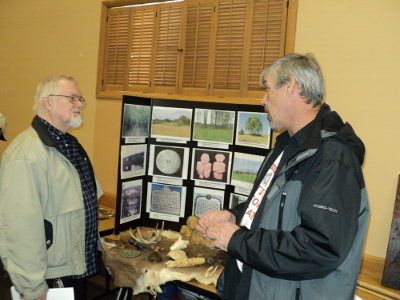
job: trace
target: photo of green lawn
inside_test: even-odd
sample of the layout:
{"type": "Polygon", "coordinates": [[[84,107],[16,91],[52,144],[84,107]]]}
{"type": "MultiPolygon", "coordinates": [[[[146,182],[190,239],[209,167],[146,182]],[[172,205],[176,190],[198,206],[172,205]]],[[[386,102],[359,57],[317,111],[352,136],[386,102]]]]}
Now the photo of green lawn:
{"type": "Polygon", "coordinates": [[[254,183],[254,182],[256,178],[256,173],[245,173],[233,171],[232,174],[232,180],[237,180],[243,182],[254,183]]]}
{"type": "Polygon", "coordinates": [[[206,109],[195,109],[195,120],[193,132],[193,139],[199,141],[206,141],[232,144],[234,131],[233,125],[235,120],[235,112],[231,111],[208,110],[206,109]]]}
{"type": "Polygon", "coordinates": [[[191,120],[192,110],[190,109],[175,108],[169,107],[153,107],[151,134],[152,137],[172,137],[185,139],[189,140],[191,131],[191,120]]]}
{"type": "Polygon", "coordinates": [[[158,124],[153,123],[152,128],[152,136],[168,136],[172,137],[189,138],[190,136],[190,126],[180,125],[179,123],[175,122],[169,122],[163,121],[165,122],[156,123],[158,124]]]}
{"type": "Polygon", "coordinates": [[[248,186],[253,184],[255,180],[260,167],[264,158],[263,156],[236,152],[234,156],[232,174],[232,184],[239,186],[248,186]]]}
{"type": "Polygon", "coordinates": [[[270,135],[268,134],[261,134],[257,136],[256,136],[249,134],[239,134],[238,136],[238,140],[242,143],[251,143],[258,144],[262,145],[263,143],[265,145],[269,139],[270,135]]]}

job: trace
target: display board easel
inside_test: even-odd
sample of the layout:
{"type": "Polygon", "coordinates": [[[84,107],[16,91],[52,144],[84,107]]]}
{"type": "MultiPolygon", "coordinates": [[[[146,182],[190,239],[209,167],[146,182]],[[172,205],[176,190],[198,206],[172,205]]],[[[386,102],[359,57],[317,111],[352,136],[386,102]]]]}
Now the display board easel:
{"type": "Polygon", "coordinates": [[[164,228],[178,231],[189,215],[201,216],[205,211],[232,207],[246,200],[261,162],[270,150],[271,134],[267,117],[262,106],[239,104],[143,98],[131,96],[123,96],[122,105],[117,192],[114,234],[139,226],[156,227],[160,228],[164,221],[164,228]]]}

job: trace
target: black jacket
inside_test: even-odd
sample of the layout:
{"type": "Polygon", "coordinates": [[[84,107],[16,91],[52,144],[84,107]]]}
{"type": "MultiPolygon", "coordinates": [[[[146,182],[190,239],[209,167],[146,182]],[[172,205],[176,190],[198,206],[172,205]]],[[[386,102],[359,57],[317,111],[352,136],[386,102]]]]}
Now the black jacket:
{"type": "MultiPolygon", "coordinates": [[[[279,154],[284,150],[283,157],[259,208],[250,229],[242,228],[235,232],[228,245],[229,257],[224,271],[218,281],[218,293],[225,299],[353,299],[356,286],[369,211],[361,167],[365,150],[363,144],[348,123],[344,124],[336,112],[331,112],[329,106],[324,104],[315,119],[290,138],[286,131],[278,136],[275,148],[266,158],[258,175],[248,201],[250,200],[266,172],[279,154]],[[243,273],[238,270],[236,259],[243,262],[243,273]]],[[[247,207],[247,202],[231,210],[239,224],[247,207]]]]}

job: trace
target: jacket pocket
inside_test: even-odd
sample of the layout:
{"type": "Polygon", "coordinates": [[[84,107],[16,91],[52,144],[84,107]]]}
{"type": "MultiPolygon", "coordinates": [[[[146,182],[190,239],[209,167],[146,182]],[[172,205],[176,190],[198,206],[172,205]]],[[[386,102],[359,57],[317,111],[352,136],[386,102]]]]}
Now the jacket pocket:
{"type": "Polygon", "coordinates": [[[286,197],[286,192],[283,192],[281,198],[279,206],[278,224],[277,228],[278,230],[282,230],[282,227],[283,213],[285,205],[286,197]]]}
{"type": "Polygon", "coordinates": [[[52,246],[53,242],[53,227],[52,223],[45,219],[44,220],[44,226],[45,234],[46,246],[47,250],[52,246]]]}

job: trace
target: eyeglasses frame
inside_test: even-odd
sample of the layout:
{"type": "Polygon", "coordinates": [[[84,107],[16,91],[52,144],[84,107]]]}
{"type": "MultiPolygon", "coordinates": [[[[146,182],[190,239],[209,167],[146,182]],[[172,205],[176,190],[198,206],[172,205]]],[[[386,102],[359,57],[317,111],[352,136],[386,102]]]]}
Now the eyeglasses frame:
{"type": "Polygon", "coordinates": [[[78,103],[77,102],[77,101],[81,102],[81,103],[83,107],[86,103],[86,99],[81,96],[73,95],[75,94],[68,96],[70,95],[53,94],[49,94],[48,97],[55,96],[57,96],[69,98],[69,102],[72,104],[78,103]]]}

